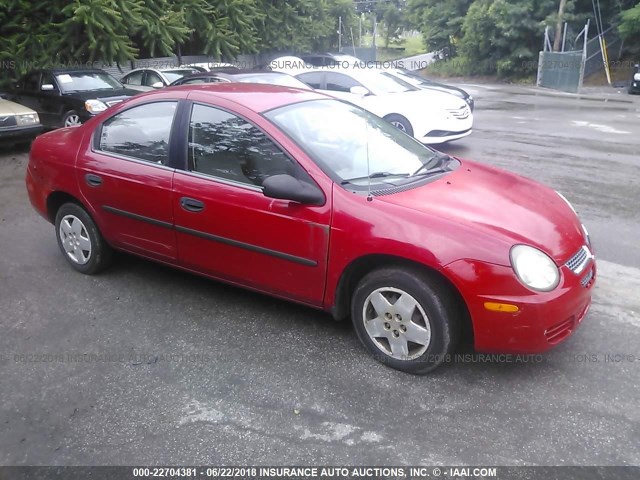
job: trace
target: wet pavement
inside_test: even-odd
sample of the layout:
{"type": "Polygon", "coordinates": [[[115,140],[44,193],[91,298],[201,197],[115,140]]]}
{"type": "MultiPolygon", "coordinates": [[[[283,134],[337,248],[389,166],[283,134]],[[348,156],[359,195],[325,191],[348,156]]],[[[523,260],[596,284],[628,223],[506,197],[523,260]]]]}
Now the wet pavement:
{"type": "Polygon", "coordinates": [[[53,229],[30,208],[23,183],[27,153],[17,151],[0,153],[0,392],[0,465],[264,464],[323,464],[640,465],[640,408],[637,403],[640,380],[640,277],[639,210],[640,116],[638,100],[613,107],[609,104],[500,90],[497,86],[468,86],[477,100],[476,127],[471,137],[444,147],[445,151],[515,171],[554,186],[572,200],[591,232],[600,261],[593,308],[574,337],[549,354],[529,362],[491,361],[477,356],[461,357],[426,377],[409,376],[383,367],[369,358],[348,323],[337,323],[325,314],[121,255],[112,269],[90,278],[73,272],[57,250],[53,229]]]}

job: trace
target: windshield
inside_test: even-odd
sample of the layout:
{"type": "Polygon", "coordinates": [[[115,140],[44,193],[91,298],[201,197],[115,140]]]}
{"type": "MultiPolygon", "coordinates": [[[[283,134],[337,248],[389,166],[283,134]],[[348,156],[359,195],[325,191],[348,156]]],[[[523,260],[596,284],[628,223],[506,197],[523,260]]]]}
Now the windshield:
{"type": "Polygon", "coordinates": [[[422,78],[417,75],[399,70],[393,70],[393,73],[386,72],[382,75],[391,76],[395,78],[401,77],[399,79],[412,85],[419,85],[425,83],[423,78],[422,78]]]}
{"type": "Polygon", "coordinates": [[[429,173],[428,171],[441,157],[434,151],[421,144],[384,120],[352,104],[335,100],[316,100],[286,106],[269,112],[265,115],[297,142],[328,173],[342,183],[348,183],[354,186],[367,186],[371,175],[371,185],[396,184],[400,181],[413,180],[412,175],[429,173]]]}
{"type": "Polygon", "coordinates": [[[186,69],[182,70],[174,70],[162,71],[169,83],[171,83],[185,76],[197,72],[193,69],[186,69]]]}
{"type": "Polygon", "coordinates": [[[239,82],[246,83],[254,83],[275,85],[298,88],[307,90],[311,90],[309,86],[297,79],[289,75],[279,75],[270,73],[272,74],[253,74],[245,76],[236,76],[236,78],[239,82]]]}
{"type": "Polygon", "coordinates": [[[418,89],[410,84],[387,73],[377,72],[372,72],[362,79],[362,82],[365,87],[373,93],[377,95],[391,93],[399,93],[416,90],[418,89]]]}
{"type": "Polygon", "coordinates": [[[55,75],[57,80],[63,93],[100,90],[106,90],[123,89],[124,87],[120,82],[110,75],[106,73],[88,72],[69,72],[55,75]]]}

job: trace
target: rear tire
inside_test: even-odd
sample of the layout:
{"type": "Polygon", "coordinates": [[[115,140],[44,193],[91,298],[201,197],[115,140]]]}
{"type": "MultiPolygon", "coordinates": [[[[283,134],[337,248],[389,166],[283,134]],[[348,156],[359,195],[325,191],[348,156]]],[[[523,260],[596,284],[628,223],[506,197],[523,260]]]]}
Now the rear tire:
{"type": "Polygon", "coordinates": [[[56,236],[61,252],[70,265],[78,272],[89,275],[95,274],[107,267],[111,263],[113,250],[105,241],[91,217],[85,209],[75,203],[65,203],[58,209],[55,219],[56,236]]]}
{"type": "Polygon", "coordinates": [[[361,280],[352,297],[351,308],[351,315],[355,330],[360,340],[375,359],[392,368],[414,374],[424,374],[433,370],[445,361],[457,343],[459,336],[460,323],[453,293],[436,278],[417,269],[405,268],[383,268],[370,273],[361,280]]]}

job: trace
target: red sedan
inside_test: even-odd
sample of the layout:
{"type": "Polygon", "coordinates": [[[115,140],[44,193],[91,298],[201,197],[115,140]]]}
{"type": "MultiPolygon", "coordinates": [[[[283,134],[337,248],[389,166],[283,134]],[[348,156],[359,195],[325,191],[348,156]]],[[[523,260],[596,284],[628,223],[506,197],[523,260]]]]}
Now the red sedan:
{"type": "Polygon", "coordinates": [[[107,266],[115,248],[210,277],[331,312],[336,319],[350,318],[361,341],[375,358],[396,369],[422,374],[442,363],[464,330],[471,331],[478,351],[521,353],[543,352],[567,338],[581,322],[589,308],[596,269],[588,235],[570,204],[553,190],[517,175],[434,152],[379,118],[355,106],[312,91],[252,84],[220,84],[170,88],[131,98],[79,126],[41,135],[33,145],[25,182],[34,208],[54,226],[63,257],[79,272],[92,275],[107,266]]]}

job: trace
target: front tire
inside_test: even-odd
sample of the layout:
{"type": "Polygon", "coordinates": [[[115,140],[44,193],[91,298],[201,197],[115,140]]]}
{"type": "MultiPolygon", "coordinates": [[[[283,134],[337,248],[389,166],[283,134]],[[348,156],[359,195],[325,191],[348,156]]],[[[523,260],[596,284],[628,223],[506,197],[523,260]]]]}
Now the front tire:
{"type": "Polygon", "coordinates": [[[71,127],[80,126],[82,123],[79,114],[74,110],[73,110],[66,113],[65,114],[62,121],[63,127],[71,127]]]}
{"type": "Polygon", "coordinates": [[[93,220],[84,208],[74,203],[66,203],[61,206],[57,212],[55,220],[56,235],[59,247],[65,258],[72,267],[79,272],[89,275],[97,273],[105,268],[110,264],[112,256],[112,249],[104,240],[93,220]]]}
{"type": "Polygon", "coordinates": [[[383,118],[388,122],[395,126],[395,127],[411,136],[414,136],[414,131],[412,126],[408,119],[401,115],[397,114],[391,114],[383,118]]]}
{"type": "Polygon", "coordinates": [[[456,313],[455,298],[451,291],[435,278],[416,269],[406,268],[384,268],[370,273],[361,280],[352,297],[351,314],[355,330],[360,340],[375,359],[395,369],[414,374],[424,374],[434,369],[444,361],[457,343],[460,321],[456,313]]]}

